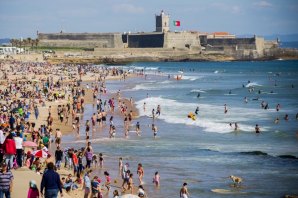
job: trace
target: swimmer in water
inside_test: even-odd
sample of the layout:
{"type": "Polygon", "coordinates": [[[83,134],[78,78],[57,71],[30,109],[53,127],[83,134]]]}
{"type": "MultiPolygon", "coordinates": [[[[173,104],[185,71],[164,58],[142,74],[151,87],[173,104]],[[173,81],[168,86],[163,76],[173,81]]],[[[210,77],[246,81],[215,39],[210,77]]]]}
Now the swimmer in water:
{"type": "Polygon", "coordinates": [[[280,104],[277,104],[276,109],[276,111],[279,111],[280,109],[280,104]]]}
{"type": "Polygon", "coordinates": [[[286,114],[284,118],[287,122],[289,119],[288,114],[286,114]]]}
{"type": "Polygon", "coordinates": [[[195,114],[198,115],[199,109],[199,107],[197,107],[195,111],[195,114]]]}
{"type": "Polygon", "coordinates": [[[248,103],[248,101],[247,97],[244,97],[244,102],[247,103],[248,103]]]}
{"type": "Polygon", "coordinates": [[[257,123],[255,127],[255,132],[258,133],[260,133],[260,129],[257,123]]]}
{"type": "Polygon", "coordinates": [[[228,111],[226,103],[224,106],[224,113],[226,114],[228,111]]]}
{"type": "Polygon", "coordinates": [[[280,123],[279,122],[279,118],[277,117],[274,122],[276,124],[280,123]]]}
{"type": "Polygon", "coordinates": [[[180,190],[180,198],[188,198],[189,194],[187,187],[187,183],[184,183],[181,189],[180,190]]]}
{"type": "Polygon", "coordinates": [[[152,124],[152,129],[154,137],[154,140],[156,138],[157,134],[157,126],[154,124],[152,124]]]}
{"type": "Polygon", "coordinates": [[[234,130],[237,131],[238,131],[239,128],[237,122],[235,122],[235,126],[234,130]]]}

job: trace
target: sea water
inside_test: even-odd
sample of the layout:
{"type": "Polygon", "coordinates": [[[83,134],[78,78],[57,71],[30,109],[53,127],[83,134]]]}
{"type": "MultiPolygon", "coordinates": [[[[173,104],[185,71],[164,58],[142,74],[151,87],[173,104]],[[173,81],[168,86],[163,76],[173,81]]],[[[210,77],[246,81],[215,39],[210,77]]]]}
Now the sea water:
{"type": "MultiPolygon", "coordinates": [[[[138,109],[140,117],[132,122],[140,121],[142,134],[140,138],[134,133],[129,133],[129,139],[124,139],[123,120],[119,119],[114,120],[117,129],[116,139],[108,139],[108,127],[93,133],[91,139],[92,144],[95,151],[104,153],[106,166],[114,178],[118,177],[117,169],[119,157],[123,157],[124,161],[130,163],[130,168],[135,175],[134,184],[138,184],[136,171],[138,163],[142,163],[145,171],[144,185],[149,197],[179,197],[179,191],[183,182],[187,182],[191,197],[280,197],[286,194],[298,194],[298,121],[295,116],[298,112],[298,61],[268,61],[263,62],[191,62],[135,63],[130,65],[151,69],[145,69],[146,76],[128,79],[124,81],[107,81],[107,88],[109,92],[121,91],[121,95],[125,97],[132,97],[138,109]],[[240,188],[231,187],[230,175],[235,175],[243,178],[243,183],[240,188]],[[159,190],[153,187],[152,180],[156,170],[161,175],[161,186],[159,190]],[[157,105],[161,105],[161,115],[152,121],[152,109],[156,109],[157,105]],[[211,189],[222,189],[231,190],[234,194],[227,195],[214,193],[211,189]],[[151,127],[152,122],[158,127],[157,139],[153,139],[151,127]],[[190,112],[194,113],[196,106],[200,108],[195,120],[186,117],[190,112]],[[268,103],[269,109],[261,109],[261,101],[268,103]],[[256,134],[254,128],[257,123],[262,133],[256,134]],[[234,122],[238,122],[239,130],[234,131],[234,122]],[[277,103],[282,107],[278,112],[275,108],[277,103]],[[176,80],[176,76],[182,74],[182,80],[176,80]],[[227,104],[228,112],[224,113],[224,104],[227,104]],[[284,120],[285,114],[289,114],[289,121],[284,120]],[[278,117],[280,121],[275,125],[274,120],[278,117]],[[245,96],[249,102],[243,101],[245,96]]],[[[83,126],[78,138],[65,137],[66,146],[85,146],[83,126]]],[[[97,110],[91,105],[87,105],[82,124],[97,110]]],[[[98,171],[101,177],[103,171],[98,171]]]]}

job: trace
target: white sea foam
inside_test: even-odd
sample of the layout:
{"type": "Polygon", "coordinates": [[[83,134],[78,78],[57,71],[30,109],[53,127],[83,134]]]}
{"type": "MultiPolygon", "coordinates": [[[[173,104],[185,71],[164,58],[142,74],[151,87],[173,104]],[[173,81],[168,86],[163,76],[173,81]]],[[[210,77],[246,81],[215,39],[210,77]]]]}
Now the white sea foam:
{"type": "Polygon", "coordinates": [[[182,78],[182,80],[187,80],[194,81],[201,78],[200,76],[187,76],[183,75],[182,78]]]}
{"type": "Polygon", "coordinates": [[[252,83],[248,83],[246,86],[247,88],[252,87],[259,86],[263,86],[255,82],[250,82],[252,83]]]}
{"type": "Polygon", "coordinates": [[[203,93],[207,92],[206,91],[199,89],[194,89],[190,91],[190,92],[194,93],[199,93],[197,92],[203,93]]]}
{"type": "MultiPolygon", "coordinates": [[[[195,121],[191,119],[187,118],[187,114],[194,111],[198,105],[195,103],[184,103],[169,99],[165,99],[160,97],[150,97],[136,102],[137,107],[139,110],[141,116],[147,116],[151,114],[151,109],[156,108],[159,103],[161,106],[161,114],[158,119],[161,119],[169,123],[173,123],[191,125],[202,127],[204,131],[208,132],[227,133],[234,131],[234,128],[230,127],[229,124],[231,122],[237,122],[241,131],[247,131],[251,132],[254,131],[254,125],[250,125],[242,124],[241,122],[264,119],[270,119],[270,111],[263,111],[260,109],[251,109],[235,107],[228,110],[228,114],[224,114],[224,107],[220,106],[205,104],[200,104],[199,107],[200,108],[199,115],[195,121]],[[146,101],[146,112],[143,111],[143,105],[146,101]]],[[[262,126],[262,132],[269,129],[263,126],[262,126]]]]}
{"type": "Polygon", "coordinates": [[[214,71],[215,75],[216,74],[220,72],[217,70],[214,71]]]}

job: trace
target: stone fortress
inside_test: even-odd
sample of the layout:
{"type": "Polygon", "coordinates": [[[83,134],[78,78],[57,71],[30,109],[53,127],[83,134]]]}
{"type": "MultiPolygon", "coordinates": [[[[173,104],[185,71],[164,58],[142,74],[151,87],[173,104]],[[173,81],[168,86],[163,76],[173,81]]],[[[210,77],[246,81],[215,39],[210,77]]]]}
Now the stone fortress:
{"type": "Polygon", "coordinates": [[[162,11],[159,15],[155,15],[156,25],[156,30],[153,32],[141,32],[133,33],[129,32],[123,33],[66,33],[62,32],[58,33],[38,33],[39,46],[62,48],[64,47],[88,49],[94,57],[117,58],[121,58],[129,60],[152,61],[157,61],[164,60],[164,61],[203,60],[216,59],[216,57],[229,57],[226,59],[237,60],[266,59],[266,56],[272,56],[271,51],[278,49],[278,41],[265,41],[263,37],[254,36],[251,38],[236,38],[236,36],[225,32],[218,32],[210,34],[191,31],[170,31],[170,16],[162,11]]]}

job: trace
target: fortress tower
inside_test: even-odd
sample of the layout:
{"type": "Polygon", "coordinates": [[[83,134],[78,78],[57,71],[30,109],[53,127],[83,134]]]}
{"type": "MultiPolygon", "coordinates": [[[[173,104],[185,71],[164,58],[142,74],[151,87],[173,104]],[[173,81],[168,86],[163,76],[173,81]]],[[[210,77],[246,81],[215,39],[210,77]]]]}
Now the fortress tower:
{"type": "Polygon", "coordinates": [[[168,32],[169,30],[169,20],[170,16],[164,13],[163,10],[162,10],[160,15],[155,15],[156,21],[156,32],[168,32]]]}

